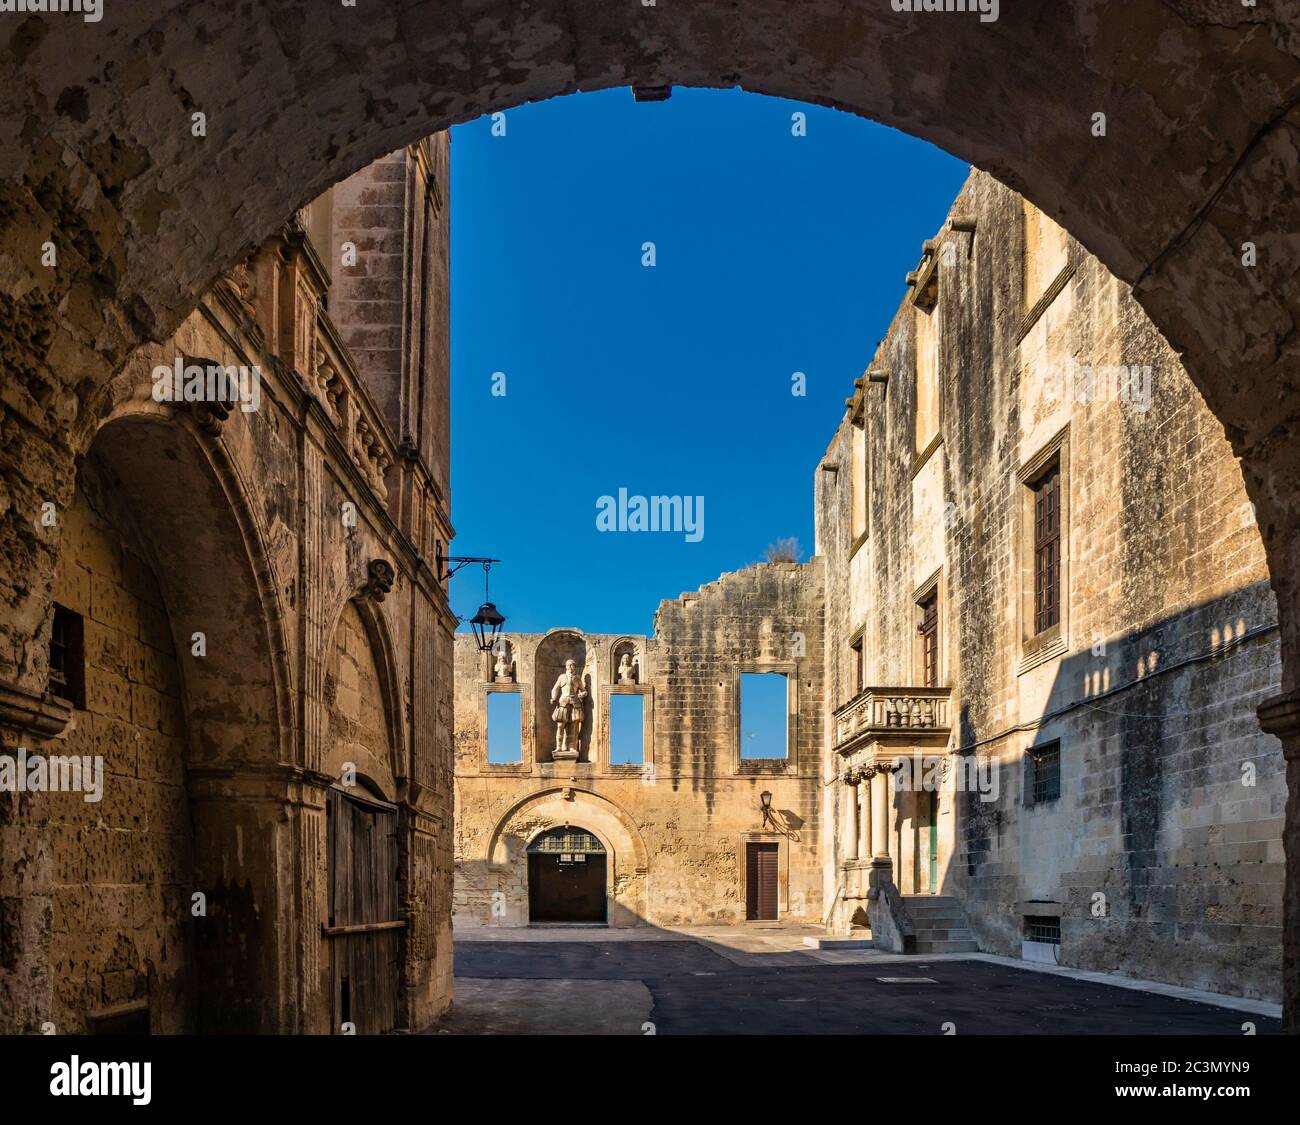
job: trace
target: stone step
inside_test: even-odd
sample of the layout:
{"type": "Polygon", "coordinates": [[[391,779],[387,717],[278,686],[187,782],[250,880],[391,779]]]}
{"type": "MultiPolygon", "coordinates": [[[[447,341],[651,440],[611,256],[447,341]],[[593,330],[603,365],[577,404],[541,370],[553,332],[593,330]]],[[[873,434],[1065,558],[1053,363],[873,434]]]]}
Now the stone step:
{"type": "Polygon", "coordinates": [[[862,937],[855,935],[848,937],[820,937],[812,936],[803,938],[803,944],[808,947],[820,950],[858,950],[875,948],[870,936],[862,937]]]}
{"type": "Polygon", "coordinates": [[[980,952],[977,943],[972,940],[923,940],[918,937],[915,946],[915,953],[922,954],[957,953],[980,952]]]}
{"type": "Polygon", "coordinates": [[[975,941],[974,936],[971,930],[964,925],[945,928],[916,928],[915,936],[918,941],[975,941]]]}
{"type": "Polygon", "coordinates": [[[963,914],[954,913],[939,915],[911,915],[917,928],[926,927],[938,927],[965,926],[967,921],[963,914]]]}

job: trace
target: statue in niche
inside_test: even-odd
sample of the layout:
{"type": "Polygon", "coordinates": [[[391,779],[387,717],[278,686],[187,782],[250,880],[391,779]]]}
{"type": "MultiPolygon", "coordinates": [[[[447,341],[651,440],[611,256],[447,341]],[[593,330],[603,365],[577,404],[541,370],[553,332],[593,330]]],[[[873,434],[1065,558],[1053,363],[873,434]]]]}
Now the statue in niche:
{"type": "Polygon", "coordinates": [[[631,651],[625,651],[620,659],[617,671],[619,684],[634,684],[638,682],[638,669],[631,651]]]}
{"type": "Polygon", "coordinates": [[[513,682],[514,677],[510,646],[503,643],[497,646],[497,657],[494,667],[494,677],[496,682],[503,683],[513,682]]]}
{"type": "Polygon", "coordinates": [[[565,661],[565,670],[557,679],[551,693],[551,701],[554,706],[552,717],[556,724],[556,746],[553,758],[576,759],[581,751],[581,737],[587,693],[582,676],[576,669],[575,661],[570,659],[565,661]]]}

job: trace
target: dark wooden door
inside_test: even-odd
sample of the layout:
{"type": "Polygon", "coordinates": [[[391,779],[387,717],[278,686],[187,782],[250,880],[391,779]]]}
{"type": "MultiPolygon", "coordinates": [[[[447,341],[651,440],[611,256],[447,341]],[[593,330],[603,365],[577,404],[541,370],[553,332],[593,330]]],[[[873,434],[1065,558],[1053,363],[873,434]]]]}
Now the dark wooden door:
{"type": "Polygon", "coordinates": [[[751,920],[776,920],[778,916],[778,845],[774,843],[747,843],[746,848],[746,919],[751,920]]]}
{"type": "Polygon", "coordinates": [[[389,1032],[396,1026],[401,932],[406,924],[398,918],[398,885],[399,863],[396,809],[382,802],[365,800],[332,789],[328,797],[329,918],[326,930],[333,983],[334,1033],[351,1024],[357,1035],[389,1032]]]}
{"type": "Polygon", "coordinates": [[[531,922],[605,922],[607,906],[606,883],[606,854],[562,854],[543,852],[529,853],[529,909],[531,922]]]}

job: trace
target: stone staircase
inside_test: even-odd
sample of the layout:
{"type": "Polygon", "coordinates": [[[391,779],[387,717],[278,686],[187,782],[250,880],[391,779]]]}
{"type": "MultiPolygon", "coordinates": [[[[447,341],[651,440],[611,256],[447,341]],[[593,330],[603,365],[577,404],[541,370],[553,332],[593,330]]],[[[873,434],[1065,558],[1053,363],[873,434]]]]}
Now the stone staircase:
{"type": "Polygon", "coordinates": [[[929,895],[904,895],[903,901],[915,927],[915,954],[926,954],[978,952],[979,948],[968,925],[961,902],[956,897],[929,895]]]}

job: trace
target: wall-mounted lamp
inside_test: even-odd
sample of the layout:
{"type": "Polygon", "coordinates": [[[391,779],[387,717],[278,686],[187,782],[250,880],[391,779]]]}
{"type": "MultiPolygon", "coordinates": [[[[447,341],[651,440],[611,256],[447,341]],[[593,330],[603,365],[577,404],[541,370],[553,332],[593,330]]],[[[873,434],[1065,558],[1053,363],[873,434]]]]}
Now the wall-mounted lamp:
{"type": "Polygon", "coordinates": [[[772,792],[765,790],[760,793],[761,810],[763,817],[763,828],[773,821],[772,810],[771,806],[772,792]]]}
{"type": "Polygon", "coordinates": [[[446,581],[466,565],[479,564],[483,566],[485,581],[485,592],[484,601],[470,621],[480,652],[491,652],[506,620],[490,600],[489,581],[491,565],[501,560],[484,557],[459,557],[443,556],[439,550],[436,561],[439,581],[446,581]]]}

